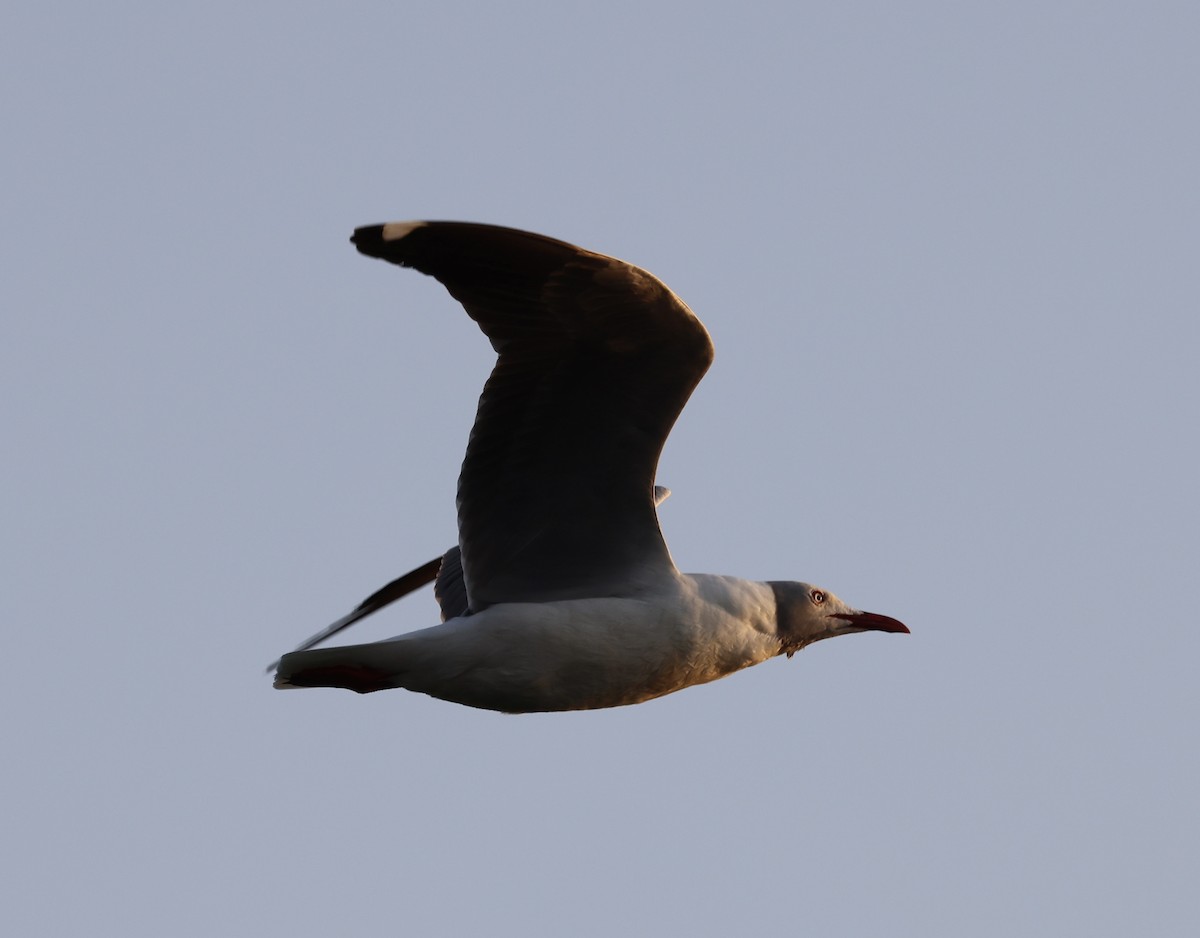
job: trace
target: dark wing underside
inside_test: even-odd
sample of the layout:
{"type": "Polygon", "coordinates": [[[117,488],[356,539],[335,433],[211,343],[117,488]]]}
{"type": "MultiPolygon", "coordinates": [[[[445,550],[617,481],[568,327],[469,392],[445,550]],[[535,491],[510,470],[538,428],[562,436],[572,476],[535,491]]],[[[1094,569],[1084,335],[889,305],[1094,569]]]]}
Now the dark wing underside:
{"type": "MultiPolygon", "coordinates": [[[[441,559],[434,559],[392,581],[369,596],[350,613],[300,644],[294,651],[304,651],[321,644],[355,623],[440,577],[440,572],[444,565],[441,559]]],[[[267,672],[274,671],[280,662],[275,661],[267,667],[267,672]]]]}
{"type": "Polygon", "coordinates": [[[483,391],[458,484],[459,543],[469,608],[476,612],[496,603],[626,594],[674,569],[657,524],[652,487],[658,459],[670,429],[712,360],[712,344],[704,327],[681,300],[652,275],[627,263],[535,234],[475,223],[428,222],[360,228],[353,239],[360,252],[427,273],[441,282],[486,333],[500,357],[483,391]]]}

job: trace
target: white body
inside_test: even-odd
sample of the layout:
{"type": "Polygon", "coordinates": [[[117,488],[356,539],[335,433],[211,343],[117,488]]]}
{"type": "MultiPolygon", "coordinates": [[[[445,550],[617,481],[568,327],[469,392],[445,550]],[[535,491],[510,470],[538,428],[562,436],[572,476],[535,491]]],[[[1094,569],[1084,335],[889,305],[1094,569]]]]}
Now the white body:
{"type": "Polygon", "coordinates": [[[377,643],[303,653],[324,658],[321,664],[336,666],[341,660],[385,674],[390,686],[401,687],[460,704],[508,712],[575,710],[634,704],[715,679],[778,655],[782,649],[775,628],[775,595],[767,584],[719,576],[678,574],[641,598],[605,598],[495,605],[478,613],[377,643]]]}

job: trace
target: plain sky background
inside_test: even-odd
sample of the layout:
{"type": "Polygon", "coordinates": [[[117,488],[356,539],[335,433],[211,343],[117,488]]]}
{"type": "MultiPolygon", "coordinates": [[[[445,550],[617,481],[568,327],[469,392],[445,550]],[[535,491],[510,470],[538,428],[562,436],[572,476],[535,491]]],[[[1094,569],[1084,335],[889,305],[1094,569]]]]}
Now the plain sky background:
{"type": "MultiPolygon", "coordinates": [[[[0,905],[10,935],[451,935],[1194,936],[1199,916],[1198,544],[1200,9],[1193,3],[1013,3],[393,2],[22,3],[0,13],[2,310],[3,788],[0,905]],[[632,709],[509,718],[403,693],[273,692],[262,667],[387,581],[454,542],[454,481],[491,350],[461,309],[430,279],[358,256],[346,239],[356,225],[419,217],[488,221],[536,230],[633,261],[666,280],[710,327],[718,357],[670,439],[658,478],[675,491],[660,517],[682,569],[820,582],[853,604],[905,620],[912,636],[855,635],[632,709]]],[[[437,608],[426,591],[351,631],[359,642],[434,623],[437,608]]]]}

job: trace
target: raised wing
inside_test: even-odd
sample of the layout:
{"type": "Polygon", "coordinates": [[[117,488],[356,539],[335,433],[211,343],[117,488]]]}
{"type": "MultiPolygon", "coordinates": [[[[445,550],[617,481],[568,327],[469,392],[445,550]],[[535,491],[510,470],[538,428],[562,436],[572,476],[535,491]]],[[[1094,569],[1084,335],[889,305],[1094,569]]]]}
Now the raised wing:
{"type": "Polygon", "coordinates": [[[500,357],[483,390],[458,484],[459,546],[469,609],[476,612],[496,603],[630,594],[674,570],[655,515],[653,482],[658,459],[670,429],[711,362],[714,349],[705,328],[683,302],[651,274],[624,262],[535,234],[487,225],[449,222],[413,222],[359,228],[352,239],[361,252],[427,273],[442,282],[488,337],[500,357]]]}

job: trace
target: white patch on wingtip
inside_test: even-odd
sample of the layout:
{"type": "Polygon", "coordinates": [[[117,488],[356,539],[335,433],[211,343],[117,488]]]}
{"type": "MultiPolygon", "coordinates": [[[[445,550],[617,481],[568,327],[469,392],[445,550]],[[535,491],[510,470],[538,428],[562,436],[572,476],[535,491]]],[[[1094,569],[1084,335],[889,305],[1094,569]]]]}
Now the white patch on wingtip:
{"type": "Polygon", "coordinates": [[[382,239],[385,241],[396,241],[401,239],[408,235],[415,229],[426,225],[427,223],[423,221],[415,221],[413,222],[399,222],[384,224],[382,227],[382,239]]]}

